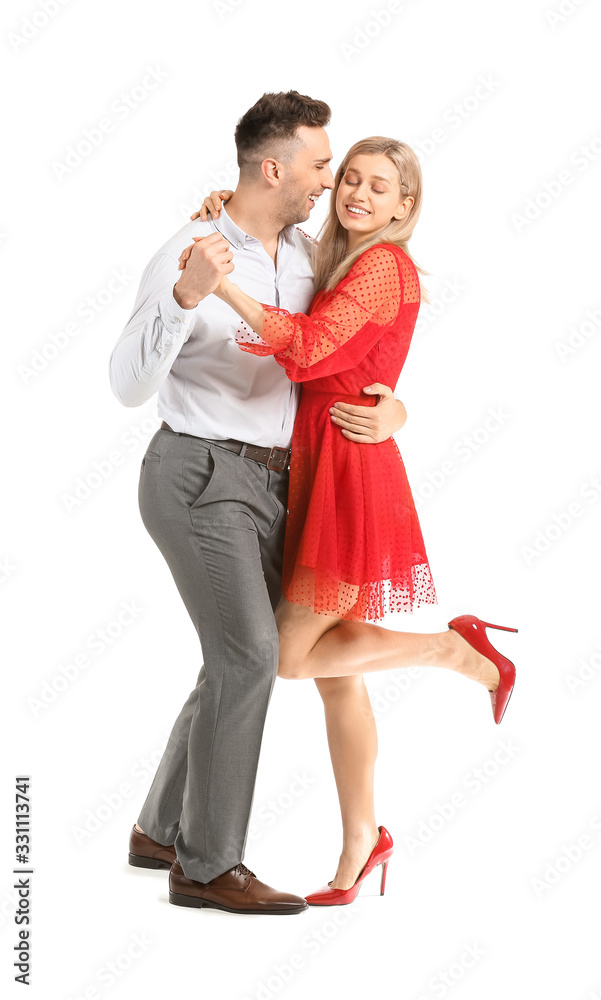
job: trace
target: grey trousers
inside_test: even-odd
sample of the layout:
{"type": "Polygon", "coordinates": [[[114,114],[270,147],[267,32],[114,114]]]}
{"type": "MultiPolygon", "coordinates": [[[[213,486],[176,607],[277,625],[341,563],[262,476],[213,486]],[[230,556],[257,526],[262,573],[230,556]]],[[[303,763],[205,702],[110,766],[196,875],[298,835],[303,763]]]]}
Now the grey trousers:
{"type": "Polygon", "coordinates": [[[265,718],[278,668],[278,637],[273,612],[281,595],[281,572],[289,472],[279,472],[196,437],[160,428],[149,443],[140,468],[139,505],[143,523],[163,555],[198,634],[204,659],[195,685],[176,720],[137,822],[147,835],[162,844],[174,844],[184,875],[204,883],[238,864],[244,856],[265,718]]]}

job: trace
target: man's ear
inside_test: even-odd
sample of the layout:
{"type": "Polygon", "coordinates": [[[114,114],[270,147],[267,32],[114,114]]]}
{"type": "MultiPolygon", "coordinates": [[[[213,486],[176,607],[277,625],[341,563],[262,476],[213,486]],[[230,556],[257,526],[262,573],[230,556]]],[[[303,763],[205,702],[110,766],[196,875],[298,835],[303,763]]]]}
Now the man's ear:
{"type": "Polygon", "coordinates": [[[281,168],[279,162],[272,158],[268,158],[263,160],[260,166],[261,173],[270,186],[276,186],[281,181],[281,168]]]}

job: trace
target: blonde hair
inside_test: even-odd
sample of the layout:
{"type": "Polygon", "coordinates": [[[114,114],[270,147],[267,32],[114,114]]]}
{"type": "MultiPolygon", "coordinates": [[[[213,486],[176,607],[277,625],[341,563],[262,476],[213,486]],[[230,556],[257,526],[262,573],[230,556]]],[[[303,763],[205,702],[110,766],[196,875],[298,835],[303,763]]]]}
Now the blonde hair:
{"type": "MultiPolygon", "coordinates": [[[[375,244],[390,243],[400,247],[412,260],[418,272],[429,276],[413,259],[408,249],[408,243],[420,214],[422,202],[422,177],[420,164],[414,151],[405,143],[383,136],[373,136],[356,142],[348,151],[336,173],[334,189],[331,196],[329,214],[318,235],[315,258],[315,292],[321,289],[332,290],[348,272],[361,253],[375,244]],[[414,199],[410,209],[401,220],[392,219],[383,229],[363,241],[352,251],[347,251],[347,233],[339,221],[336,210],[336,197],[340,183],[352,158],[362,154],[385,154],[398,170],[402,200],[410,196],[414,199]]],[[[430,301],[426,290],[419,277],[421,300],[426,303],[430,301]]]]}

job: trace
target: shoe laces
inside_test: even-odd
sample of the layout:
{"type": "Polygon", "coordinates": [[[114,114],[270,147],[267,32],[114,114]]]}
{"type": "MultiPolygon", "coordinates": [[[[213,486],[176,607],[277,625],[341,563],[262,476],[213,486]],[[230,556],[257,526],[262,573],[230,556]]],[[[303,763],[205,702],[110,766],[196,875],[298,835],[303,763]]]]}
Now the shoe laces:
{"type": "Polygon", "coordinates": [[[248,869],[243,863],[239,863],[234,867],[233,871],[238,871],[241,875],[246,876],[251,876],[256,877],[254,872],[248,869]]]}

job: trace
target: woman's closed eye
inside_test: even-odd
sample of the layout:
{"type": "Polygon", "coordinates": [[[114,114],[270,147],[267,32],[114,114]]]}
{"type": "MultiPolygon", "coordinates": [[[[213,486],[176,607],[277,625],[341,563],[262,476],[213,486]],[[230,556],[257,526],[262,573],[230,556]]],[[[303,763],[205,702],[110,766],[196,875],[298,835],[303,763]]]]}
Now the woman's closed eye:
{"type": "MultiPolygon", "coordinates": [[[[359,181],[352,181],[347,179],[345,182],[347,185],[352,186],[356,185],[360,183],[359,181]]],[[[380,189],[372,188],[372,192],[381,194],[386,193],[386,191],[382,189],[380,189]]]]}

